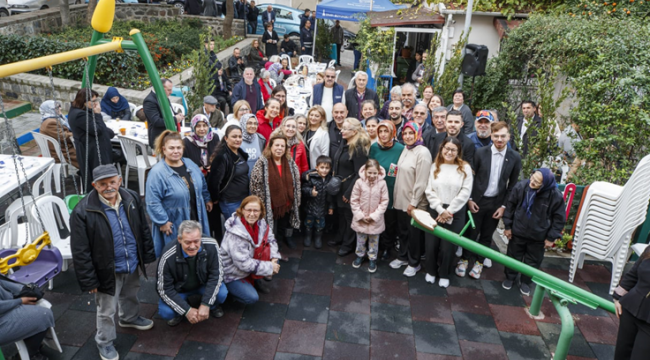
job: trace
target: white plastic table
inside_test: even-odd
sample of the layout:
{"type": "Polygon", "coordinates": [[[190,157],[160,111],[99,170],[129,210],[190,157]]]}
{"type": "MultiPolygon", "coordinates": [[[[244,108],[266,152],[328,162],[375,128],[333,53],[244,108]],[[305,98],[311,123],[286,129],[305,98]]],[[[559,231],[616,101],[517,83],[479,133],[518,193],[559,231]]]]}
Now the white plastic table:
{"type": "Polygon", "coordinates": [[[309,108],[306,99],[311,96],[312,92],[312,88],[308,87],[290,86],[286,86],[287,92],[287,103],[289,107],[293,108],[296,114],[302,114],[306,115],[309,108]]]}
{"type": "MultiPolygon", "coordinates": [[[[111,141],[120,143],[117,135],[121,135],[120,128],[125,128],[126,132],[125,136],[129,138],[137,140],[146,144],[148,143],[148,131],[143,122],[122,120],[116,120],[113,119],[105,121],[106,126],[113,130],[116,135],[111,141]]],[[[181,127],[181,136],[185,137],[191,131],[191,127],[181,127]]]]}
{"type": "MultiPolygon", "coordinates": [[[[13,156],[11,155],[0,154],[0,198],[1,198],[18,188],[19,184],[17,179],[13,156]]],[[[18,156],[22,161],[28,181],[38,175],[54,162],[54,158],[49,158],[29,156],[18,156]]],[[[20,177],[20,184],[24,184],[26,180],[20,167],[20,161],[17,160],[20,177]]]]}

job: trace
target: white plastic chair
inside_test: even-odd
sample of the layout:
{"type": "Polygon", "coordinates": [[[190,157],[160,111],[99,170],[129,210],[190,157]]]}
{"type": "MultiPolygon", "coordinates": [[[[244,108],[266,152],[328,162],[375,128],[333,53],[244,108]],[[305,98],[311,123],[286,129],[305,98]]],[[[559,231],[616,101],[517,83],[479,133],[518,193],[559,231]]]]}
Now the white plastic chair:
{"type": "Polygon", "coordinates": [[[339,81],[338,80],[338,78],[341,72],[341,70],[336,70],[336,73],[335,82],[339,81]]]}
{"type": "Polygon", "coordinates": [[[51,164],[43,173],[42,175],[37,178],[34,182],[32,186],[31,194],[35,197],[39,197],[42,193],[51,193],[52,190],[51,187],[53,169],[56,164],[51,164]],[[43,192],[41,192],[41,184],[43,188],[43,192]]]}
{"type": "Polygon", "coordinates": [[[128,181],[130,168],[136,169],[138,173],[139,188],[141,197],[145,195],[145,172],[158,162],[157,161],[156,157],[147,155],[147,144],[146,144],[134,139],[119,135],[118,137],[127,161],[126,171],[124,179],[124,184],[125,188],[128,188],[128,181]],[[137,155],[137,148],[139,148],[142,155],[137,155]]]}
{"type": "Polygon", "coordinates": [[[276,81],[271,78],[270,77],[269,82],[273,89],[274,88],[278,85],[277,84],[276,81]]]}
{"type": "Polygon", "coordinates": [[[55,187],[57,193],[61,192],[61,171],[63,171],[63,176],[67,177],[70,169],[75,167],[67,162],[67,156],[65,156],[57,139],[55,139],[49,136],[32,131],[31,133],[33,136],[44,158],[52,158],[48,144],[49,143],[53,144],[57,156],[60,160],[60,163],[54,163],[53,172],[55,187]]]}
{"type": "Polygon", "coordinates": [[[631,246],[631,247],[635,254],[639,256],[643,253],[648,246],[650,246],[649,244],[644,244],[638,243],[631,246]]]}
{"type": "Polygon", "coordinates": [[[62,271],[67,271],[68,265],[68,261],[72,260],[70,241],[70,236],[62,239],[59,231],[65,227],[69,233],[71,231],[70,224],[70,216],[66,204],[61,198],[54,196],[42,196],[34,200],[34,205],[31,209],[31,218],[34,219],[30,223],[34,224],[34,228],[38,229],[37,233],[48,232],[52,243],[60,252],[63,260],[62,271]],[[38,220],[37,207],[40,214],[45,229],[41,229],[41,225],[38,220]],[[58,211],[53,210],[58,209],[58,211]]]}
{"type": "Polygon", "coordinates": [[[299,56],[299,64],[303,63],[307,64],[315,62],[313,57],[309,55],[303,55],[299,56]]]}
{"type": "Polygon", "coordinates": [[[185,113],[185,109],[183,105],[175,103],[171,103],[172,108],[175,113],[179,113],[179,112],[183,114],[183,115],[187,115],[185,113]]]}
{"type": "Polygon", "coordinates": [[[135,117],[135,113],[136,105],[132,103],[129,102],[129,108],[131,113],[133,117],[135,117]]]}
{"type": "MultiPolygon", "coordinates": [[[[49,339],[44,340],[44,343],[49,347],[61,353],[63,352],[54,328],[50,327],[48,330],[49,339]]],[[[23,340],[15,342],[21,360],[29,360],[30,358],[27,348],[23,340]]],[[[44,307],[45,308],[50,309],[52,306],[50,302],[44,299],[42,299],[36,302],[36,306],[44,307]]]]}
{"type": "Polygon", "coordinates": [[[294,74],[296,73],[295,69],[293,69],[291,62],[291,58],[286,54],[280,55],[281,59],[286,59],[288,63],[289,70],[291,70],[292,74],[294,74]]]}
{"type": "Polygon", "coordinates": [[[136,107],[132,109],[132,120],[137,121],[138,121],[136,115],[139,110],[143,108],[143,107],[141,104],[140,106],[136,106],[136,107]]]}
{"type": "Polygon", "coordinates": [[[327,68],[334,68],[336,65],[336,60],[331,60],[328,64],[327,68]]]}

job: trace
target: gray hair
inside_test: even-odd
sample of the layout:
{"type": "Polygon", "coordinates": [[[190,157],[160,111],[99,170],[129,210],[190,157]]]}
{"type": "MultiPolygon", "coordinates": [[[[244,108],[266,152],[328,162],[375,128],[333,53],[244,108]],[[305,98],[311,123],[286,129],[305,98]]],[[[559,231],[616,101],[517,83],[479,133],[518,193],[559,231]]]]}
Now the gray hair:
{"type": "Polygon", "coordinates": [[[402,91],[403,91],[407,88],[409,88],[413,90],[414,96],[416,92],[417,91],[415,86],[411,83],[406,83],[401,86],[402,91]]]}
{"type": "Polygon", "coordinates": [[[202,233],[202,228],[201,224],[197,221],[191,220],[185,220],[180,224],[178,232],[178,238],[181,239],[183,233],[191,233],[197,230],[202,233]]]}
{"type": "Polygon", "coordinates": [[[280,61],[280,57],[278,55],[274,55],[270,57],[269,61],[274,63],[278,63],[280,61]]]}
{"type": "Polygon", "coordinates": [[[365,72],[361,71],[358,71],[355,73],[355,77],[363,76],[367,79],[368,78],[368,74],[365,72]]]}
{"type": "Polygon", "coordinates": [[[442,106],[440,106],[435,108],[430,112],[433,114],[437,113],[446,112],[448,111],[446,107],[442,106]]]}
{"type": "Polygon", "coordinates": [[[255,71],[253,67],[247,67],[244,69],[244,73],[245,72],[249,70],[255,74],[255,71]]]}
{"type": "Polygon", "coordinates": [[[402,94],[402,87],[398,85],[396,86],[395,86],[391,89],[390,94],[393,94],[401,96],[402,94]]]}
{"type": "Polygon", "coordinates": [[[261,73],[261,78],[263,79],[270,78],[271,74],[268,70],[263,70],[261,73]]]}
{"type": "Polygon", "coordinates": [[[422,107],[426,110],[424,111],[428,111],[428,109],[426,105],[422,103],[417,103],[414,107],[413,105],[413,109],[417,108],[418,107],[422,107]]]}

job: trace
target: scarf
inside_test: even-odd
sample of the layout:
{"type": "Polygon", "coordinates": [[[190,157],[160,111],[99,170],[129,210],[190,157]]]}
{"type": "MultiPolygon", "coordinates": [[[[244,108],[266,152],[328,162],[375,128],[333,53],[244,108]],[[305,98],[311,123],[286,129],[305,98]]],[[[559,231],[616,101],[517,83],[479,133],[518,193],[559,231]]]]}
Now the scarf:
{"type": "Polygon", "coordinates": [[[257,222],[252,226],[248,223],[244,217],[242,215],[241,220],[241,221],[248,233],[251,237],[254,243],[256,246],[259,242],[259,227],[257,223],[257,222]]]}
{"type": "Polygon", "coordinates": [[[252,143],[255,137],[256,139],[255,133],[253,134],[249,134],[246,129],[248,120],[252,118],[257,122],[259,127],[259,123],[256,118],[255,114],[246,114],[241,117],[240,122],[240,126],[242,130],[242,140],[248,143],[252,143]]]}
{"type": "Polygon", "coordinates": [[[287,137],[288,141],[287,147],[288,146],[290,150],[291,148],[292,150],[293,146],[298,145],[300,142],[295,134],[294,137],[290,138],[287,137]]]}
{"type": "Polygon", "coordinates": [[[56,109],[57,106],[60,106],[60,104],[52,100],[48,100],[43,102],[39,108],[39,112],[41,113],[42,117],[42,122],[48,119],[53,118],[57,120],[62,126],[70,130],[70,126],[67,120],[64,116],[57,114],[56,109]]]}
{"type": "Polygon", "coordinates": [[[265,81],[261,79],[262,80],[260,80],[269,95],[270,96],[273,90],[273,89],[270,84],[270,81],[265,81]]]}
{"type": "Polygon", "coordinates": [[[382,127],[386,127],[391,134],[391,138],[388,143],[382,143],[382,142],[377,135],[377,143],[381,150],[387,150],[391,149],[394,145],[397,134],[397,131],[395,126],[393,122],[389,120],[382,120],[379,124],[377,128],[377,133],[379,133],[379,128],[382,127]]]}
{"type": "Polygon", "coordinates": [[[192,118],[191,123],[191,132],[189,137],[189,141],[197,146],[201,151],[201,163],[204,168],[210,165],[208,158],[209,157],[208,150],[208,143],[213,140],[213,134],[208,118],[203,114],[197,114],[192,118]],[[203,122],[207,124],[208,128],[208,132],[206,136],[202,137],[198,136],[195,131],[196,126],[199,122],[203,122]]]}
{"type": "Polygon", "coordinates": [[[410,121],[404,125],[402,130],[402,134],[406,128],[410,128],[415,132],[416,136],[416,140],[414,144],[412,145],[407,145],[407,148],[410,150],[416,147],[424,144],[422,137],[422,129],[417,123],[413,121],[410,121]]]}
{"type": "Polygon", "coordinates": [[[101,111],[111,116],[125,110],[129,109],[129,104],[126,98],[119,94],[118,90],[114,87],[109,87],[101,101],[101,111]],[[117,103],[113,103],[110,99],[117,96],[119,99],[117,103]]]}
{"type": "Polygon", "coordinates": [[[294,186],[289,162],[286,156],[282,156],[281,163],[281,175],[277,166],[272,158],[268,159],[268,174],[269,188],[271,199],[271,203],[273,215],[273,219],[278,219],[282,217],[291,210],[294,199],[294,186]]]}
{"type": "Polygon", "coordinates": [[[530,179],[526,181],[526,191],[524,194],[524,199],[522,203],[522,207],[526,209],[526,214],[529,219],[532,215],[532,208],[535,199],[538,194],[543,193],[557,187],[554,174],[550,169],[546,168],[542,168],[535,170],[540,172],[543,177],[542,186],[538,189],[534,189],[530,188],[530,179]]]}
{"type": "MultiPolygon", "coordinates": [[[[257,246],[254,250],[253,257],[254,260],[265,261],[271,261],[271,250],[270,245],[268,242],[268,234],[269,230],[267,226],[267,228],[262,239],[262,244],[259,244],[259,227],[257,222],[252,226],[246,221],[244,217],[241,217],[240,220],[243,225],[252,239],[254,244],[257,246]]],[[[252,273],[247,277],[243,281],[247,282],[254,286],[254,280],[263,278],[263,276],[259,276],[252,273]]]]}

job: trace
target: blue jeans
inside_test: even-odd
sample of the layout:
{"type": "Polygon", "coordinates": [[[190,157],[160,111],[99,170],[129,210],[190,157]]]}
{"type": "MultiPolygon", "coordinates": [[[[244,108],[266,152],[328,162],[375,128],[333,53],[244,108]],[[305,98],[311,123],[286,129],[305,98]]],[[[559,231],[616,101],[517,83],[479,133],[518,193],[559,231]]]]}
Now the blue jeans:
{"type": "Polygon", "coordinates": [[[259,300],[259,296],[256,290],[253,285],[248,282],[241,280],[236,280],[226,284],[229,293],[238,301],[244,304],[253,304],[259,300]]]}
{"type": "Polygon", "coordinates": [[[307,215],[305,221],[305,227],[308,231],[315,227],[317,231],[322,231],[325,227],[325,217],[316,217],[311,215],[307,215]]]}
{"type": "Polygon", "coordinates": [[[361,56],[361,52],[355,49],[354,51],[353,49],[354,57],[354,64],[353,69],[359,69],[360,62],[361,56]]]}
{"type": "MultiPolygon", "coordinates": [[[[185,314],[178,314],[161,299],[160,298],[159,303],[158,315],[165,320],[170,320],[178,316],[182,316],[185,314]]],[[[228,290],[225,284],[222,283],[219,290],[215,304],[211,308],[211,310],[215,309],[224,302],[228,294],[228,290]]],[[[198,294],[203,295],[206,287],[202,287],[198,289],[190,292],[184,293],[179,293],[182,299],[186,301],[189,296],[198,294]]]]}
{"type": "Polygon", "coordinates": [[[232,214],[236,212],[236,211],[239,207],[241,203],[241,201],[236,202],[228,203],[221,201],[220,200],[219,205],[219,206],[223,215],[226,220],[232,216],[232,214]]]}

